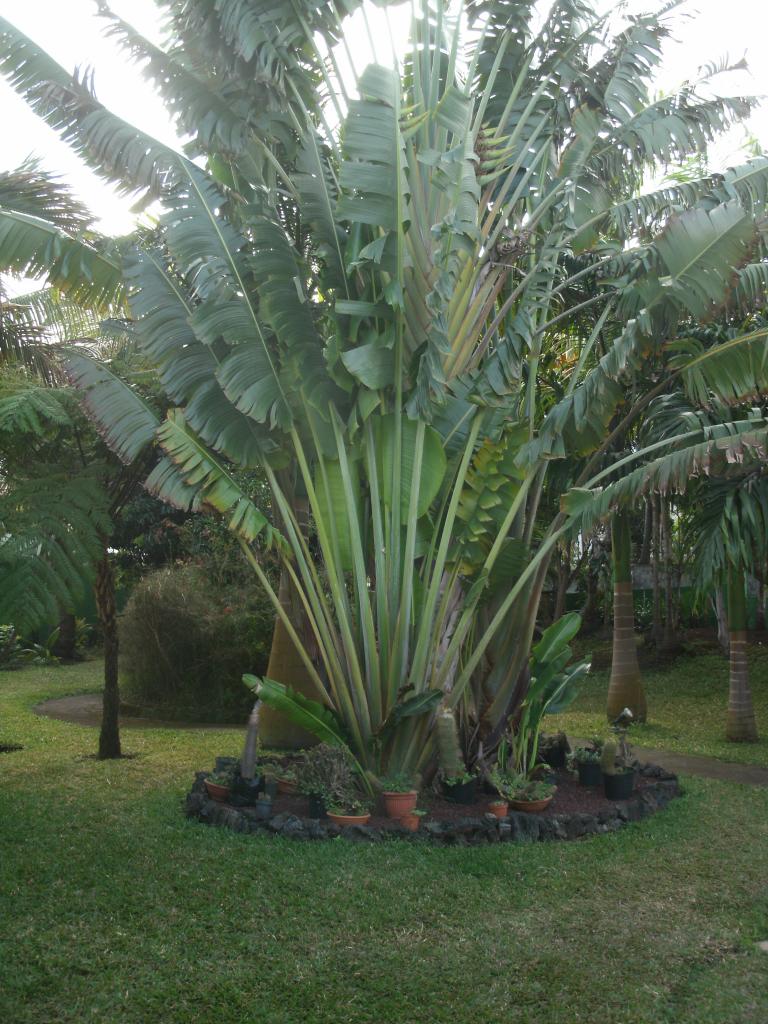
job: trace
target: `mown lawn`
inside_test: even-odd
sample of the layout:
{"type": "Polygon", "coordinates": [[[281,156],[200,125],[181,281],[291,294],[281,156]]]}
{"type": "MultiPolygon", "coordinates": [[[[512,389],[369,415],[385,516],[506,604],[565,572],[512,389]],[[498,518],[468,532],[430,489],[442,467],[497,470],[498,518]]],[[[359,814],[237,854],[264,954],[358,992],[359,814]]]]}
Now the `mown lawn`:
{"type": "MultiPolygon", "coordinates": [[[[724,739],[728,695],[728,661],[710,645],[691,645],[692,654],[680,656],[664,669],[647,668],[642,671],[648,706],[648,723],[632,729],[632,741],[641,746],[709,756],[732,762],[768,765],[768,648],[754,643],[750,649],[750,679],[760,739],[755,744],[734,744],[724,739]]],[[[547,729],[564,729],[573,736],[607,735],[605,711],[609,669],[595,672],[583,686],[581,694],[565,714],[547,719],[547,729]]],[[[610,659],[610,644],[591,645],[585,640],[584,651],[599,645],[603,664],[610,659]]]]}
{"type": "Polygon", "coordinates": [[[613,835],[570,844],[443,849],[394,843],[369,847],[335,842],[301,845],[288,840],[239,836],[184,821],[179,806],[193,771],[220,753],[236,753],[237,733],[134,730],[123,737],[135,759],[101,763],[89,758],[97,739],[93,730],[32,716],[30,705],[47,696],[81,691],[96,685],[98,665],[0,674],[0,742],[23,742],[25,750],[0,755],[0,1021],[16,1024],[65,1022],[246,1024],[492,1022],[654,1024],[763,1024],[768,1018],[768,957],[755,944],[768,936],[768,790],[686,778],[687,795],[657,817],[613,835]]]}

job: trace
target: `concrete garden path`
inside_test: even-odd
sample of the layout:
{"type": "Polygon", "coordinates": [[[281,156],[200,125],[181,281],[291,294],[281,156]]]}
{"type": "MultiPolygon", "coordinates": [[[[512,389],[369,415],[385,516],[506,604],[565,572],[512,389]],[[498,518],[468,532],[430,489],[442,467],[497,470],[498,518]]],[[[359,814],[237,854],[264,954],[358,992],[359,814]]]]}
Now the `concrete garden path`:
{"type": "MultiPolygon", "coordinates": [[[[689,774],[718,780],[758,786],[768,786],[768,768],[756,765],[727,762],[711,757],[638,747],[633,742],[630,748],[639,761],[652,763],[678,774],[689,774]]],[[[572,747],[589,745],[585,739],[568,736],[572,747]]]]}
{"type": "MultiPolygon", "coordinates": [[[[67,722],[90,727],[99,727],[101,723],[102,707],[102,697],[100,693],[89,693],[48,700],[34,706],[33,710],[36,714],[67,722]]],[[[245,721],[241,726],[232,724],[171,721],[145,717],[120,715],[119,722],[121,728],[145,728],[226,730],[231,729],[245,730],[245,721]]]]}
{"type": "MultiPolygon", "coordinates": [[[[714,758],[639,747],[632,744],[632,750],[640,761],[648,761],[678,774],[687,774],[720,780],[758,786],[768,786],[768,768],[755,765],[740,764],[722,761],[714,758]]],[[[99,727],[101,722],[101,693],[90,693],[48,700],[35,706],[33,710],[36,714],[67,722],[90,727],[99,727]]],[[[191,723],[120,715],[120,728],[149,728],[218,730],[243,729],[244,725],[212,723],[191,723]]],[[[587,741],[581,738],[569,737],[572,746],[587,745],[587,741]]]]}

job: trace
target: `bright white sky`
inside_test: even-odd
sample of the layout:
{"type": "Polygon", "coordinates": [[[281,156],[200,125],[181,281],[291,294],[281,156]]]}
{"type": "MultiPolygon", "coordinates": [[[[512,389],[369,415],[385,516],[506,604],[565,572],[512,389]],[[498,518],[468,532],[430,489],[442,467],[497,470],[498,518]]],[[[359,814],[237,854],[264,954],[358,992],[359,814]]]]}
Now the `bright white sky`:
{"type": "MultiPolygon", "coordinates": [[[[87,65],[95,70],[95,86],[100,99],[116,113],[164,141],[173,143],[176,136],[162,105],[136,67],[130,63],[114,42],[102,37],[102,22],[96,15],[95,0],[0,0],[0,15],[13,22],[68,69],[87,65]]],[[[666,91],[695,74],[701,64],[727,56],[736,61],[746,53],[752,73],[721,77],[720,92],[749,92],[768,96],[768,66],[764,54],[768,30],[768,2],[761,0],[689,0],[677,18],[676,41],[668,44],[664,71],[658,86],[666,91]]],[[[135,220],[129,199],[119,197],[81,163],[45,124],[34,116],[6,83],[0,79],[0,109],[3,127],[2,169],[11,169],[31,154],[41,157],[46,168],[62,174],[96,215],[102,230],[108,233],[129,232],[135,220]]],[[[748,132],[757,137],[768,151],[768,103],[742,128],[737,129],[712,155],[712,168],[744,159],[738,151],[748,132]]],[[[156,43],[161,40],[160,19],[153,0],[113,0],[113,9],[156,43]]],[[[371,52],[359,17],[354,25],[351,51],[363,61],[371,52]]],[[[386,28],[372,9],[373,37],[383,45],[378,57],[384,62],[390,53],[386,28]]],[[[391,19],[396,36],[405,29],[408,4],[391,19]]],[[[654,0],[631,4],[632,9],[654,8],[654,0]]]]}

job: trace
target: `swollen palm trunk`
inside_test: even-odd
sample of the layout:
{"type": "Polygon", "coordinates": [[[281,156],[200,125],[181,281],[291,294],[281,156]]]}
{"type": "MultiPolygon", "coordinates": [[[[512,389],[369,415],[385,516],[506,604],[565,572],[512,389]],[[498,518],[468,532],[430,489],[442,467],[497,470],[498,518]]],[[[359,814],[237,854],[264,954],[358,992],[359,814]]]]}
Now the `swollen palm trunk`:
{"type": "Polygon", "coordinates": [[[743,571],[732,566],[729,571],[728,588],[728,608],[730,644],[729,700],[726,733],[727,740],[738,742],[755,742],[758,738],[748,674],[746,616],[745,583],[743,571]]]}
{"type": "MultiPolygon", "coordinates": [[[[279,615],[275,621],[269,660],[266,674],[267,678],[275,680],[306,696],[317,699],[317,693],[299,654],[279,615]]],[[[297,725],[284,714],[265,704],[261,709],[259,720],[259,734],[261,742],[267,747],[283,749],[298,749],[316,744],[317,738],[297,725]]],[[[279,596],[282,605],[290,614],[291,608],[289,580],[286,573],[281,573],[279,596]]]]}
{"type": "Polygon", "coordinates": [[[614,617],[612,667],[607,700],[607,716],[609,720],[615,719],[624,708],[630,708],[636,721],[642,722],[646,720],[647,708],[638,660],[634,628],[634,611],[631,575],[631,541],[628,518],[623,514],[615,513],[612,527],[612,538],[614,569],[614,617]]]}

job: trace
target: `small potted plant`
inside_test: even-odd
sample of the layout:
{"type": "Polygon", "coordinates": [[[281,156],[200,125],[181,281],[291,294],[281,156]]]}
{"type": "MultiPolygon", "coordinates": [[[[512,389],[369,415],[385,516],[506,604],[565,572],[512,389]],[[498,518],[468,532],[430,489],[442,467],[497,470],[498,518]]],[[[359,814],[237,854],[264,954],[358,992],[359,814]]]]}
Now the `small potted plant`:
{"type": "Polygon", "coordinates": [[[402,826],[410,831],[414,832],[418,831],[422,817],[426,815],[427,811],[415,808],[399,818],[399,822],[402,826]]]}
{"type": "Polygon", "coordinates": [[[338,802],[331,804],[328,808],[328,818],[339,826],[360,825],[366,825],[371,817],[370,809],[365,801],[360,798],[348,796],[338,802]]]}
{"type": "Polygon", "coordinates": [[[525,776],[520,776],[510,782],[509,788],[510,806],[515,810],[530,813],[540,813],[548,807],[554,797],[557,787],[550,783],[525,776]]]}
{"type": "Polygon", "coordinates": [[[261,793],[254,804],[255,814],[255,818],[263,820],[267,820],[272,817],[273,809],[273,804],[272,797],[266,793],[261,793]]]}
{"type": "Polygon", "coordinates": [[[323,819],[327,818],[327,808],[333,801],[332,794],[337,790],[347,790],[352,786],[353,775],[349,760],[341,749],[322,743],[307,750],[301,763],[296,769],[297,787],[298,792],[307,797],[309,818],[323,819]]]}
{"type": "Polygon", "coordinates": [[[501,797],[497,797],[489,802],[488,807],[489,812],[499,819],[507,817],[509,809],[509,801],[501,797]]]}
{"type": "Polygon", "coordinates": [[[437,717],[437,740],[439,761],[443,784],[443,792],[446,799],[452,802],[469,805],[474,804],[477,798],[477,773],[468,771],[462,754],[457,725],[453,714],[445,708],[437,717]]]}
{"type": "Polygon", "coordinates": [[[418,797],[418,791],[414,788],[412,778],[401,772],[384,778],[381,783],[386,812],[387,816],[394,819],[401,819],[412,812],[416,805],[418,797]]]}
{"type": "Polygon", "coordinates": [[[601,786],[603,779],[603,775],[601,767],[602,741],[596,739],[591,741],[591,747],[577,747],[572,756],[572,760],[577,770],[579,782],[582,786],[601,786]]]}
{"type": "Polygon", "coordinates": [[[478,779],[476,774],[465,770],[457,775],[443,778],[443,790],[446,799],[452,802],[467,805],[473,805],[477,800],[477,785],[478,779]]]}
{"type": "Polygon", "coordinates": [[[219,802],[226,802],[229,800],[232,780],[231,773],[227,771],[219,771],[211,774],[205,780],[205,786],[208,793],[212,800],[219,802]]]}
{"type": "Polygon", "coordinates": [[[498,765],[487,776],[488,787],[498,795],[488,803],[488,811],[501,819],[508,815],[510,794],[513,790],[516,779],[517,778],[498,765]]]}
{"type": "Polygon", "coordinates": [[[619,755],[617,742],[609,739],[604,745],[601,758],[601,766],[603,778],[604,794],[608,800],[626,800],[632,795],[635,779],[635,772],[633,767],[627,763],[626,755],[619,755]]]}
{"type": "Polygon", "coordinates": [[[297,793],[297,776],[295,770],[291,768],[281,768],[276,771],[277,781],[277,794],[290,795],[297,793]]]}

